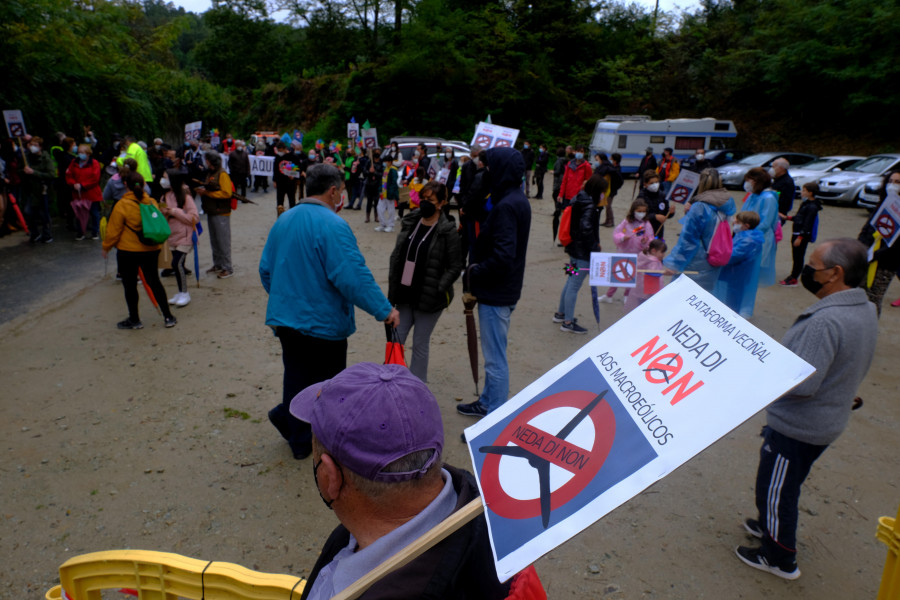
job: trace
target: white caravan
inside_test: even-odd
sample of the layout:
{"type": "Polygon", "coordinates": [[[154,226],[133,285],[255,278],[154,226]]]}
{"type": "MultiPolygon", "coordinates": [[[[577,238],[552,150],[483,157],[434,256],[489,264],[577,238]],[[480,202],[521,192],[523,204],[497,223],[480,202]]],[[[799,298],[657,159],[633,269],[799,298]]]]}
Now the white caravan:
{"type": "Polygon", "coordinates": [[[600,151],[609,155],[617,152],[622,155],[621,169],[623,173],[636,173],[648,147],[652,147],[655,156],[659,159],[664,148],[673,148],[675,157],[680,160],[693,155],[698,148],[709,150],[723,149],[729,146],[729,141],[738,134],[732,121],[711,118],[687,119],[650,120],[649,116],[635,115],[611,115],[597,122],[590,144],[591,157],[600,151]]]}

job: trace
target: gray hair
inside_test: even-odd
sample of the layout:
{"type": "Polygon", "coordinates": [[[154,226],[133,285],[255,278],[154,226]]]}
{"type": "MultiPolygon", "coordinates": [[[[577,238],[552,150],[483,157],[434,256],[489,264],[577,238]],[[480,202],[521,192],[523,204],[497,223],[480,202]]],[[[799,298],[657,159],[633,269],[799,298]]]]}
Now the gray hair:
{"type": "Polygon", "coordinates": [[[323,194],[332,187],[336,187],[340,189],[344,182],[344,177],[338,168],[329,164],[321,163],[310,166],[307,170],[306,175],[307,179],[306,188],[306,193],[308,197],[318,196],[323,194]]]}
{"type": "MultiPolygon", "coordinates": [[[[369,480],[344,466],[344,475],[358,491],[367,497],[376,500],[385,496],[400,493],[407,494],[421,485],[423,481],[429,482],[435,475],[440,473],[442,463],[439,455],[422,477],[401,481],[394,481],[390,482],[369,480]]],[[[414,452],[390,463],[383,468],[381,472],[390,473],[404,473],[421,470],[431,460],[435,450],[430,449],[414,452]]]]}
{"type": "Polygon", "coordinates": [[[698,195],[712,189],[718,189],[723,187],[719,172],[714,168],[707,168],[700,173],[700,177],[696,193],[698,195]]]}
{"type": "Polygon", "coordinates": [[[218,152],[210,150],[205,152],[204,156],[206,161],[213,169],[218,170],[222,165],[222,159],[218,152]]]}
{"type": "Polygon", "coordinates": [[[784,157],[781,157],[774,160],[772,164],[773,167],[779,166],[787,170],[790,166],[790,162],[784,157]]]}
{"type": "Polygon", "coordinates": [[[821,244],[823,249],[822,258],[825,268],[840,266],[844,272],[844,284],[852,288],[859,287],[866,277],[868,267],[867,250],[865,246],[856,239],[848,238],[838,238],[827,240],[821,244]]]}

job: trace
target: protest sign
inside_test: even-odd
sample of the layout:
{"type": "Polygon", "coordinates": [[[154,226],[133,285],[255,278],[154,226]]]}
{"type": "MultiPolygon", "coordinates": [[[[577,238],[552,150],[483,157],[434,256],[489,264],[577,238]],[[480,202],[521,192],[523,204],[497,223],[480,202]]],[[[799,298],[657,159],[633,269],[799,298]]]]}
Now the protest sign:
{"type": "Polygon", "coordinates": [[[512,147],[515,143],[520,130],[499,126],[484,122],[479,122],[476,128],[471,145],[478,145],[485,149],[496,147],[512,147]]]}
{"type": "Polygon", "coordinates": [[[736,314],[684,274],[465,432],[484,506],[498,577],[502,582],[662,478],[812,374],[815,369],[736,314]]]}
{"type": "Polygon", "coordinates": [[[347,124],[347,138],[349,139],[356,140],[359,136],[359,124],[352,122],[347,124]]]}
{"type": "Polygon", "coordinates": [[[697,188],[699,184],[700,174],[686,169],[682,169],[671,187],[667,196],[667,200],[684,204],[690,199],[697,188]]]}
{"type": "Polygon", "coordinates": [[[893,194],[889,194],[878,209],[874,214],[870,222],[873,227],[880,233],[882,238],[888,246],[892,246],[900,235],[900,196],[893,194]]]}
{"type": "Polygon", "coordinates": [[[27,133],[23,116],[21,110],[4,110],[3,114],[9,137],[24,137],[27,133]]]}
{"type": "Polygon", "coordinates": [[[608,286],[629,288],[636,286],[637,278],[637,254],[591,253],[589,285],[594,286],[608,286]]]}
{"type": "Polygon", "coordinates": [[[199,140],[201,135],[202,127],[202,121],[196,121],[198,122],[187,123],[185,126],[185,141],[199,140]]]}
{"type": "Polygon", "coordinates": [[[368,129],[363,129],[362,132],[363,147],[368,149],[369,148],[375,148],[379,147],[378,143],[377,132],[376,128],[370,128],[368,129]]]}
{"type": "MultiPolygon", "coordinates": [[[[250,176],[256,176],[271,177],[273,173],[274,157],[250,155],[249,158],[251,167],[250,176]]],[[[228,166],[228,160],[223,160],[223,169],[230,173],[228,166]]],[[[296,176],[299,177],[299,172],[296,176]]]]}
{"type": "MultiPolygon", "coordinates": [[[[449,179],[450,169],[446,166],[441,169],[437,175],[436,179],[440,183],[446,184],[449,179]]],[[[454,184],[454,190],[456,187],[454,184]]]]}

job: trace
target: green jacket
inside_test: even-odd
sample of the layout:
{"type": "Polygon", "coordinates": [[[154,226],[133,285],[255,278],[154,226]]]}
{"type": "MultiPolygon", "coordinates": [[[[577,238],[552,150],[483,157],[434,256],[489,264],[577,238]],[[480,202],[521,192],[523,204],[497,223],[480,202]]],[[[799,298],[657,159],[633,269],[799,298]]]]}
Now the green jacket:
{"type": "Polygon", "coordinates": [[[26,203],[39,201],[42,195],[44,185],[49,185],[56,176],[55,171],[54,164],[48,152],[42,151],[37,155],[29,153],[27,157],[28,166],[34,171],[29,175],[22,171],[22,188],[24,199],[26,203]]]}

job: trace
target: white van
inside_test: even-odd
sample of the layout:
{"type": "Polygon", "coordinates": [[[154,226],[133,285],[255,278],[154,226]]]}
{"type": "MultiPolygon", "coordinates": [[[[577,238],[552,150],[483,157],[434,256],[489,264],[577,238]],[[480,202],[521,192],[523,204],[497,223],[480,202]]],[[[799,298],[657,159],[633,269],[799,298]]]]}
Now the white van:
{"type": "Polygon", "coordinates": [[[622,155],[621,169],[623,173],[636,173],[648,147],[652,147],[657,160],[662,154],[663,149],[667,147],[673,148],[675,157],[680,160],[694,155],[697,149],[713,150],[727,148],[729,140],[738,136],[733,121],[710,118],[688,119],[650,120],[649,116],[637,115],[610,115],[605,118],[597,121],[590,145],[591,156],[600,151],[609,155],[617,152],[622,155]]]}

